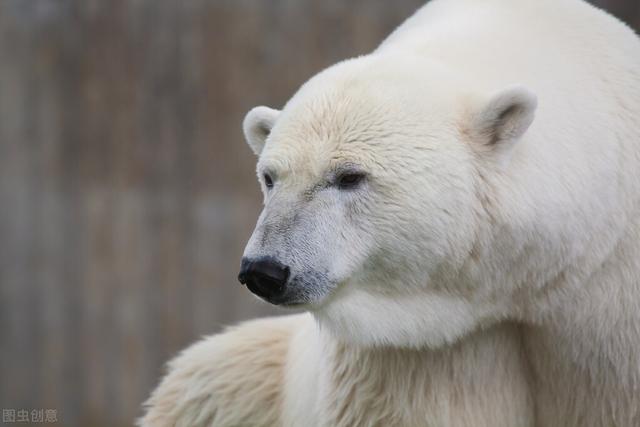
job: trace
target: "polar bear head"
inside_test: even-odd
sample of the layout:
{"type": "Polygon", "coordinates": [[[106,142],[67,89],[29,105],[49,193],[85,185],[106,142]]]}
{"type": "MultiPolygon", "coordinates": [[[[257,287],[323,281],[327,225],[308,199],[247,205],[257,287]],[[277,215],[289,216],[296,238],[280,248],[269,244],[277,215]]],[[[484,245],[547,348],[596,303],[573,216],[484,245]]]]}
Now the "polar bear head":
{"type": "Polygon", "coordinates": [[[475,93],[451,70],[438,63],[420,58],[368,56],[339,63],[309,80],[281,111],[259,106],[249,111],[242,126],[250,148],[258,155],[257,174],[264,193],[264,208],[245,250],[239,279],[255,293],[273,304],[308,308],[322,325],[342,339],[367,345],[436,346],[453,341],[478,325],[507,316],[513,290],[501,288],[500,292],[482,283],[476,242],[491,226],[490,188],[486,185],[487,175],[497,175],[509,162],[511,152],[532,122],[537,98],[527,90],[517,86],[504,88],[496,93],[475,93]]]}

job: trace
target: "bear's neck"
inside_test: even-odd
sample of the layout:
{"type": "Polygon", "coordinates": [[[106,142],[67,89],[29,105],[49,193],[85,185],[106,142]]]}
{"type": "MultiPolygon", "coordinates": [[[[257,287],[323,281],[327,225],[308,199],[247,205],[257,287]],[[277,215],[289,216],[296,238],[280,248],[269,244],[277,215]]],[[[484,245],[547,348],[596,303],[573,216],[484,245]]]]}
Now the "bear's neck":
{"type": "Polygon", "coordinates": [[[640,221],[638,217],[618,243],[607,259],[574,286],[559,286],[549,291],[548,299],[559,301],[545,308],[523,331],[523,341],[531,363],[533,383],[535,390],[538,425],[549,426],[573,426],[640,425],[640,326],[640,221]]]}
{"type": "Polygon", "coordinates": [[[339,427],[369,425],[400,426],[423,426],[427,420],[430,425],[531,426],[533,407],[528,385],[527,371],[518,325],[502,324],[475,333],[453,346],[438,350],[389,348],[367,348],[341,343],[328,334],[322,334],[324,356],[320,371],[324,382],[319,389],[326,392],[320,399],[321,410],[327,426],[339,427]]]}

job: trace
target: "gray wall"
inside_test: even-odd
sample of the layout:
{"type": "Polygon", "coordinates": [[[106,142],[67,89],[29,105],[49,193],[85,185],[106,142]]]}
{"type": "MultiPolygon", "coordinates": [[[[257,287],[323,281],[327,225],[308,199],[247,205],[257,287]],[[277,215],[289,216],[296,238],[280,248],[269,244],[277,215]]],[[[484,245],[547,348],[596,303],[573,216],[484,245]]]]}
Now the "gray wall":
{"type": "MultiPolygon", "coordinates": [[[[139,412],[139,405],[161,375],[163,362],[196,338],[239,320],[276,312],[254,300],[235,280],[240,256],[260,209],[261,199],[254,175],[254,157],[241,138],[240,123],[245,112],[257,103],[280,107],[302,82],[320,69],[346,57],[367,52],[421,4],[422,0],[295,1],[291,0],[76,0],[0,0],[0,408],[57,408],[61,426],[127,426],[139,412]]],[[[601,2],[637,27],[640,23],[640,4],[635,0],[601,2]]]]}

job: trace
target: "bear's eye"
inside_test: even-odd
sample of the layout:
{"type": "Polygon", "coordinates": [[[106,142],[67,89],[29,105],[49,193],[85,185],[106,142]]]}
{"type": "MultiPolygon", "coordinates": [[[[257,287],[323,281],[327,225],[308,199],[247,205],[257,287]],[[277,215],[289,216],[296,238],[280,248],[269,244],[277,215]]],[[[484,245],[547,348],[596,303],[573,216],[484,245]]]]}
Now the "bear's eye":
{"type": "Polygon", "coordinates": [[[271,176],[267,173],[266,172],[263,176],[264,182],[265,182],[265,186],[269,189],[273,188],[273,180],[271,176]]]}
{"type": "Polygon", "coordinates": [[[339,176],[337,180],[337,184],[339,188],[344,190],[353,189],[360,185],[365,178],[365,174],[360,172],[349,172],[343,174],[339,176]]]}

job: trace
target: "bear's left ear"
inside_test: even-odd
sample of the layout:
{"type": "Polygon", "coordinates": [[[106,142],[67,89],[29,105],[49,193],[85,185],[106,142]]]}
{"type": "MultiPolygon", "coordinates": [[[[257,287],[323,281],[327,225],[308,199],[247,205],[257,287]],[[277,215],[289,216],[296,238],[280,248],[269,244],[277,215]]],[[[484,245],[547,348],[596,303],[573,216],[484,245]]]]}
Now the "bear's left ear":
{"type": "Polygon", "coordinates": [[[537,96],[523,86],[513,86],[505,89],[496,94],[473,115],[471,121],[471,135],[475,143],[479,143],[486,149],[503,151],[513,145],[525,132],[533,121],[537,104],[537,96]]]}
{"type": "Polygon", "coordinates": [[[259,156],[263,149],[267,139],[274,125],[276,120],[280,113],[280,111],[263,106],[258,106],[249,111],[245,117],[243,123],[243,130],[247,143],[255,154],[259,156]]]}

